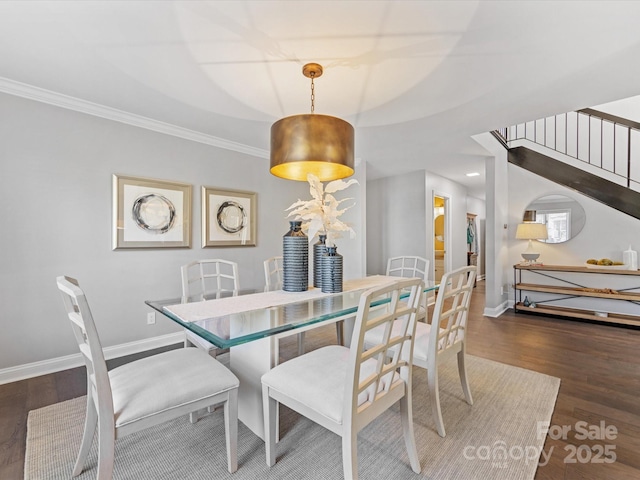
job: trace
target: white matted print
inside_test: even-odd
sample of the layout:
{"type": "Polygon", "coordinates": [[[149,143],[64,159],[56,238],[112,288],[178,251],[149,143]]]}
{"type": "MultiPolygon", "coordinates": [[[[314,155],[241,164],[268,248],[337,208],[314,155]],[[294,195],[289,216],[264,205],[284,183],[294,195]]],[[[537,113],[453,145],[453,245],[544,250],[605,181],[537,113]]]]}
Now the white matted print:
{"type": "Polygon", "coordinates": [[[113,175],[113,248],[163,248],[190,247],[192,185],[169,181],[113,175]]]}
{"type": "Polygon", "coordinates": [[[202,235],[202,247],[227,246],[256,246],[256,220],[257,216],[256,203],[256,193],[233,190],[226,190],[210,187],[202,187],[202,210],[203,214],[202,235]]]}

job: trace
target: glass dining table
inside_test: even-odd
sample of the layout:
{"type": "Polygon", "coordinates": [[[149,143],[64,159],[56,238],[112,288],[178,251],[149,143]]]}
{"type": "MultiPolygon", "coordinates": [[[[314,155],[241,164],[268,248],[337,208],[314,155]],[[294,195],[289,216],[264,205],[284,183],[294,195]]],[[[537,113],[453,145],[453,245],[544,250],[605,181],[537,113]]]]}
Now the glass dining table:
{"type": "MultiPolygon", "coordinates": [[[[325,294],[315,287],[304,292],[286,292],[281,290],[258,292],[244,291],[226,292],[211,299],[190,299],[176,298],[164,300],[149,300],[145,303],[171,320],[221,349],[229,349],[229,367],[240,380],[238,396],[238,415],[240,420],[258,436],[264,440],[264,429],[262,409],[261,376],[279,363],[279,339],[339,321],[344,321],[344,337],[347,347],[350,342],[361,293],[370,288],[396,281],[397,277],[377,275],[343,282],[343,293],[325,294]]],[[[425,292],[434,292],[439,287],[433,283],[425,286],[425,292]]],[[[386,300],[376,302],[382,308],[386,300]]]]}

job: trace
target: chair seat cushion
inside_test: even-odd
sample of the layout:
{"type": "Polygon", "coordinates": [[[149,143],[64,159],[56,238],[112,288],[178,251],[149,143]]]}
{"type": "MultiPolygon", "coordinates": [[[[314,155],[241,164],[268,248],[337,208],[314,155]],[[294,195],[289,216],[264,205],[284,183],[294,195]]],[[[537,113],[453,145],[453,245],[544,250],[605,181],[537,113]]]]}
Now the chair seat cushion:
{"type": "MultiPolygon", "coordinates": [[[[287,396],[296,400],[334,422],[342,425],[343,415],[345,385],[350,353],[349,348],[337,345],[331,345],[313,351],[292,359],[279,365],[262,376],[262,384],[287,396]]],[[[362,363],[361,368],[360,378],[364,379],[375,371],[376,363],[374,359],[370,359],[362,363]]],[[[369,392],[363,392],[358,397],[358,406],[362,405],[369,398],[369,392]]],[[[398,375],[394,373],[393,382],[399,379],[398,375]]],[[[384,387],[383,383],[380,388],[384,387]]]]}
{"type": "MultiPolygon", "coordinates": [[[[416,335],[414,347],[414,363],[418,364],[422,364],[427,362],[429,346],[429,338],[431,334],[431,325],[426,323],[418,322],[416,325],[416,335]]],[[[444,351],[451,351],[451,348],[459,347],[461,343],[462,339],[461,331],[451,331],[447,334],[443,336],[446,332],[446,329],[440,328],[439,334],[441,337],[438,343],[438,352],[439,356],[444,351]],[[446,343],[448,339],[450,343],[446,343]]]]}
{"type": "Polygon", "coordinates": [[[118,427],[201,400],[238,387],[239,381],[235,375],[219,362],[198,348],[180,348],[132,362],[109,371],[114,407],[115,422],[118,427]]]}

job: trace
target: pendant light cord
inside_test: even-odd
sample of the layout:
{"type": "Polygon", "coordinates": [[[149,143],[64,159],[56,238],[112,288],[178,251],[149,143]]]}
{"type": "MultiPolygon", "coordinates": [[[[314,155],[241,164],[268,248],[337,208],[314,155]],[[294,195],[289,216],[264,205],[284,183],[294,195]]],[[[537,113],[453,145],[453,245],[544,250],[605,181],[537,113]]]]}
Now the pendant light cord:
{"type": "Polygon", "coordinates": [[[313,72],[312,71],[310,75],[311,81],[311,112],[313,115],[314,111],[314,102],[315,98],[314,89],[314,79],[315,73],[313,72]]]}

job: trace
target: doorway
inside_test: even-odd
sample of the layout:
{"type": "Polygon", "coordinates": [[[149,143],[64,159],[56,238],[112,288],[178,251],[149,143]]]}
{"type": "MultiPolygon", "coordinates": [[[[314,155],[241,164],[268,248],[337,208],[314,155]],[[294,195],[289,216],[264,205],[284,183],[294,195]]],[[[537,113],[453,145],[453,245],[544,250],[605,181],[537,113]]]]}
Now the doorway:
{"type": "Polygon", "coordinates": [[[433,247],[434,253],[434,281],[439,282],[442,276],[447,270],[447,252],[450,239],[448,237],[448,198],[434,193],[433,201],[434,235],[434,243],[433,247]]]}

